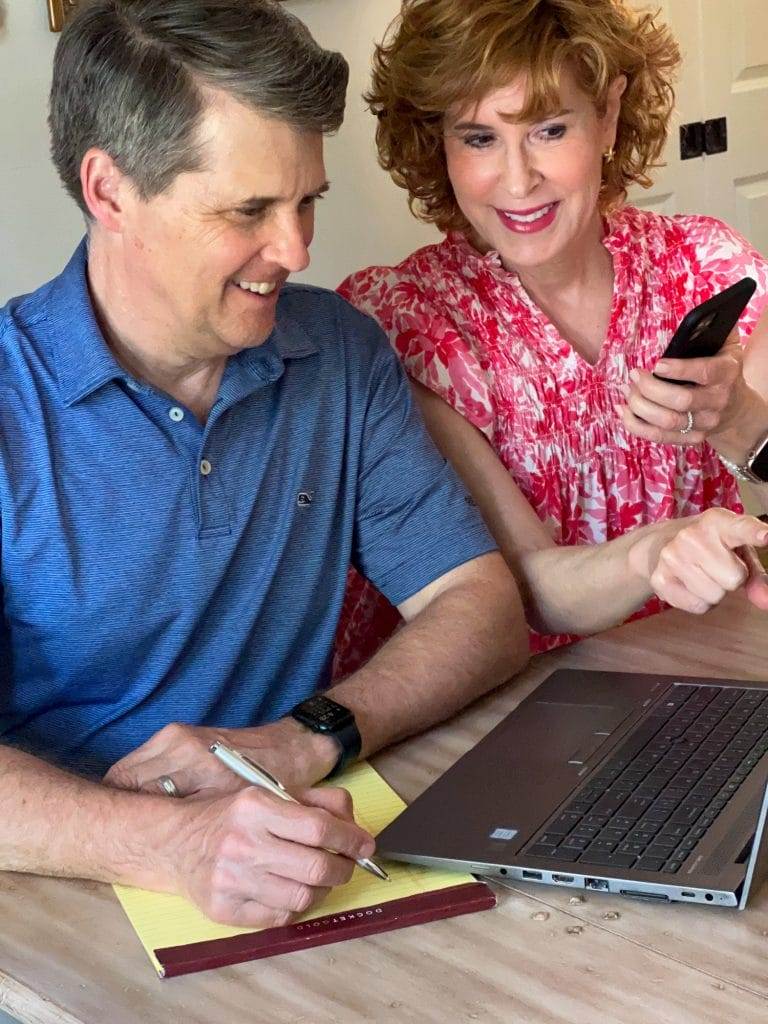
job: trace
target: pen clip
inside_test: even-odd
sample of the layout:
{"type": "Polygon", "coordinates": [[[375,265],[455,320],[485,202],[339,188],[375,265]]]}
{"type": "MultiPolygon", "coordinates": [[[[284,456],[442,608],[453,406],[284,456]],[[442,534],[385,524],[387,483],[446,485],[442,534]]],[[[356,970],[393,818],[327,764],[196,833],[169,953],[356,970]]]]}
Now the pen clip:
{"type": "Polygon", "coordinates": [[[244,754],[240,753],[240,758],[256,771],[262,775],[278,789],[286,793],[288,792],[283,784],[265,768],[244,754]]]}

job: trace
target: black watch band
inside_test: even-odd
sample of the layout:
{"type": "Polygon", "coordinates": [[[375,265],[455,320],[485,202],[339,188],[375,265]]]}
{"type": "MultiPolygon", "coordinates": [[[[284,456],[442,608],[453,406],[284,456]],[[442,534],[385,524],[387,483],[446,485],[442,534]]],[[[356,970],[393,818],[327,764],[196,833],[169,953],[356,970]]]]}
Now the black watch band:
{"type": "Polygon", "coordinates": [[[323,694],[316,694],[296,705],[290,712],[291,717],[314,732],[332,737],[339,746],[340,750],[339,759],[325,778],[330,778],[342,772],[346,766],[358,758],[361,748],[361,737],[351,710],[323,694]]]}

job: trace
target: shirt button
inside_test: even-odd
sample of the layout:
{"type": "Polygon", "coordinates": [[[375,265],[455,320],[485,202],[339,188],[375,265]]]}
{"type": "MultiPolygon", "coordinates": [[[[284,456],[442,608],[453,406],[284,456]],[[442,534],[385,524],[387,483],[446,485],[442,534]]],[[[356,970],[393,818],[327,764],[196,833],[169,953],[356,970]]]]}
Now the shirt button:
{"type": "Polygon", "coordinates": [[[200,464],[200,471],[201,475],[206,476],[210,475],[212,471],[212,467],[211,463],[207,459],[203,459],[200,464]]]}
{"type": "Polygon", "coordinates": [[[181,422],[184,418],[184,411],[180,408],[176,407],[172,407],[169,411],[169,416],[171,420],[175,422],[181,422]]]}

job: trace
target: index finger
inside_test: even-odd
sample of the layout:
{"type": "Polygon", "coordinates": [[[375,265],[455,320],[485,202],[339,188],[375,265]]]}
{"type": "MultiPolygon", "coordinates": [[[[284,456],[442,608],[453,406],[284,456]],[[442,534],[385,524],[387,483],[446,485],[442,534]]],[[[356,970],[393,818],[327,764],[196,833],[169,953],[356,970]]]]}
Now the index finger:
{"type": "Polygon", "coordinates": [[[734,550],[743,546],[747,548],[752,547],[764,547],[768,542],[768,526],[758,518],[747,515],[739,515],[724,521],[722,528],[718,530],[719,538],[725,547],[734,550]]]}
{"type": "Polygon", "coordinates": [[[730,382],[735,376],[739,365],[732,354],[721,352],[713,356],[684,359],[674,359],[664,358],[657,363],[654,369],[654,374],[680,382],[688,382],[704,386],[716,385],[730,382]]]}

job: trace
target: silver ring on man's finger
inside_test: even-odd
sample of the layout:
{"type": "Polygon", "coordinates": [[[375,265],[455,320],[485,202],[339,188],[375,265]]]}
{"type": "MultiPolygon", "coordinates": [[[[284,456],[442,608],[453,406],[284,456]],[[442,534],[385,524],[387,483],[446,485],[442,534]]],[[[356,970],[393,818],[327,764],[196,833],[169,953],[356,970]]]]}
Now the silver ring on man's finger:
{"type": "Polygon", "coordinates": [[[171,777],[167,775],[163,775],[158,778],[157,782],[167,795],[171,797],[179,797],[180,793],[175,783],[171,777]]]}
{"type": "Polygon", "coordinates": [[[693,430],[694,424],[694,417],[692,412],[688,410],[687,414],[687,421],[685,426],[679,430],[680,435],[685,435],[689,433],[693,430]]]}

